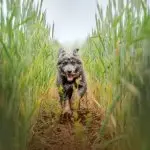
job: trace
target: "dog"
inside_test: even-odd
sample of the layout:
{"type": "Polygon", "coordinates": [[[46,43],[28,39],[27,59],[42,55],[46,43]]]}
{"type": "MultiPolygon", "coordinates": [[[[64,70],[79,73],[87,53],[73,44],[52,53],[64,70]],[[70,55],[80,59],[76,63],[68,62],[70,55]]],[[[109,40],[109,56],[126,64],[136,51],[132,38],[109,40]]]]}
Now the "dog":
{"type": "MultiPolygon", "coordinates": [[[[60,103],[63,110],[63,114],[67,114],[71,115],[73,114],[72,101],[72,97],[74,90],[75,87],[78,91],[79,103],[80,106],[80,99],[83,97],[87,90],[87,84],[82,62],[78,53],[79,49],[75,49],[69,53],[67,53],[64,49],[60,48],[58,53],[57,70],[57,83],[58,91],[60,99],[60,103]]],[[[79,109],[79,106],[78,107],[79,109]]]]}

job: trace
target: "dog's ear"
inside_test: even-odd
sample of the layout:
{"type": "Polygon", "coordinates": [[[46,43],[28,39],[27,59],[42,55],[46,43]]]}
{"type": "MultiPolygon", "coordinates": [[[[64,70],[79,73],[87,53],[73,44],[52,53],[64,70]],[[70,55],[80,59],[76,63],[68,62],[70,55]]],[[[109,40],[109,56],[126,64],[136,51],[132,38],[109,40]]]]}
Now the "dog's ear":
{"type": "Polygon", "coordinates": [[[66,52],[65,51],[63,48],[60,48],[58,52],[58,57],[63,56],[64,56],[66,52]]]}
{"type": "Polygon", "coordinates": [[[74,56],[78,55],[78,53],[79,49],[77,48],[73,50],[73,55],[76,55],[74,56]]]}

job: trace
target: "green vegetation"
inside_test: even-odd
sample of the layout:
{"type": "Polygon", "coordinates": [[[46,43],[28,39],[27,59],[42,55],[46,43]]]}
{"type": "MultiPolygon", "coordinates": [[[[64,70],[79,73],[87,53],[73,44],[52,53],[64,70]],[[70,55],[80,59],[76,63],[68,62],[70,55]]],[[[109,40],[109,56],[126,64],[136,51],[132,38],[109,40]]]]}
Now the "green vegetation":
{"type": "Polygon", "coordinates": [[[45,13],[41,12],[42,1],[35,5],[33,0],[27,0],[23,1],[19,0],[9,0],[5,1],[1,0],[0,3],[0,69],[0,150],[17,150],[26,149],[26,145],[30,128],[31,120],[36,108],[38,108],[39,100],[41,94],[47,90],[51,83],[54,77],[55,72],[55,61],[56,53],[55,49],[58,49],[59,44],[51,39],[50,34],[52,29],[46,24],[45,17],[45,13]]]}
{"type": "Polygon", "coordinates": [[[105,132],[105,127],[109,119],[113,118],[112,120],[115,127],[114,132],[114,138],[110,141],[105,141],[99,144],[95,144],[100,148],[106,148],[122,150],[131,149],[143,149],[147,150],[150,149],[149,139],[150,131],[149,127],[150,121],[148,115],[150,112],[149,104],[150,106],[150,97],[149,93],[150,85],[150,74],[149,70],[150,68],[149,63],[150,50],[149,52],[150,24],[149,9],[147,1],[139,0],[131,0],[126,3],[124,1],[116,0],[111,1],[109,0],[105,14],[99,4],[97,5],[98,9],[96,16],[96,27],[93,31],[84,47],[84,60],[86,65],[86,69],[90,75],[91,79],[95,80],[97,86],[95,94],[99,102],[107,111],[106,117],[100,130],[100,139],[102,139],[105,132]]]}
{"type": "MultiPolygon", "coordinates": [[[[150,111],[150,96],[149,92],[150,88],[150,53],[149,49],[150,45],[150,23],[149,8],[146,0],[128,0],[126,2],[119,0],[109,0],[105,14],[99,4],[97,4],[96,27],[88,37],[82,48],[83,58],[88,77],[89,89],[92,84],[92,91],[94,96],[99,103],[107,112],[102,126],[99,130],[99,138],[95,140],[93,147],[100,149],[125,150],[129,149],[136,150],[149,150],[150,146],[149,142],[150,136],[150,119],[149,115],[150,111]],[[113,130],[113,136],[111,140],[107,140],[102,137],[105,133],[106,126],[110,119],[112,120],[113,130]],[[99,139],[101,139],[101,143],[98,143],[99,139]]],[[[47,92],[49,88],[53,85],[55,79],[56,69],[56,57],[59,43],[52,38],[54,35],[54,25],[50,28],[47,24],[45,18],[45,12],[43,13],[41,9],[42,5],[42,1],[35,5],[34,0],[0,0],[0,150],[22,150],[27,149],[27,144],[30,139],[31,124],[34,122],[36,112],[40,105],[41,95],[47,92]]]]}

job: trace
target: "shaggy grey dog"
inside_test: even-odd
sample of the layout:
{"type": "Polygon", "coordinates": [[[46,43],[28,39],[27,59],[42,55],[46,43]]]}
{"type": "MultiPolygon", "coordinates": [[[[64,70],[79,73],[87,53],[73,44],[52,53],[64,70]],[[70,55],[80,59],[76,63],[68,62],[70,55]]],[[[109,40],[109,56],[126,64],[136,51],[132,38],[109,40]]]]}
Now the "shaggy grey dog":
{"type": "MultiPolygon", "coordinates": [[[[67,53],[64,49],[60,49],[58,55],[57,70],[58,68],[57,81],[57,85],[59,93],[60,98],[60,102],[63,109],[63,114],[65,114],[66,113],[71,115],[72,113],[72,95],[74,90],[74,86],[78,91],[79,99],[84,95],[87,89],[87,85],[85,76],[83,68],[82,62],[78,54],[78,50],[80,49],[74,49],[71,53],[67,53]],[[78,79],[78,83],[77,81],[78,79]]],[[[80,105],[80,102],[79,103],[80,105]]]]}

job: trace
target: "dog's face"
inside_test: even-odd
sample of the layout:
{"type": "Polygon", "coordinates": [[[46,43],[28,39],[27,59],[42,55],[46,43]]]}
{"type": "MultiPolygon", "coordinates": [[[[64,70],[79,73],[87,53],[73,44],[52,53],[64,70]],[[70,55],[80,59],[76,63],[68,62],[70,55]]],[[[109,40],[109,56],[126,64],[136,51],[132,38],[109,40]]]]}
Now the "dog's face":
{"type": "Polygon", "coordinates": [[[72,53],[67,53],[65,50],[61,49],[59,51],[58,60],[58,64],[57,62],[58,68],[58,69],[61,75],[65,76],[68,82],[70,82],[74,80],[75,78],[79,77],[80,73],[81,73],[82,63],[79,57],[78,52],[79,49],[76,49],[71,52],[72,53]]]}

